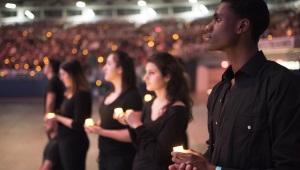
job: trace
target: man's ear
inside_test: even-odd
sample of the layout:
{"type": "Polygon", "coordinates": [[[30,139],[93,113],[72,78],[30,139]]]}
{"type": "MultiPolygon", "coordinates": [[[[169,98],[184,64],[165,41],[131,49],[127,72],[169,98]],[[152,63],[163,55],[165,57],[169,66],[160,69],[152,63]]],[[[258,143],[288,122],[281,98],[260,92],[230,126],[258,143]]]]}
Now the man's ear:
{"type": "Polygon", "coordinates": [[[241,34],[246,32],[250,30],[250,23],[249,19],[245,19],[247,18],[243,19],[242,19],[238,22],[237,27],[237,34],[241,34]]]}

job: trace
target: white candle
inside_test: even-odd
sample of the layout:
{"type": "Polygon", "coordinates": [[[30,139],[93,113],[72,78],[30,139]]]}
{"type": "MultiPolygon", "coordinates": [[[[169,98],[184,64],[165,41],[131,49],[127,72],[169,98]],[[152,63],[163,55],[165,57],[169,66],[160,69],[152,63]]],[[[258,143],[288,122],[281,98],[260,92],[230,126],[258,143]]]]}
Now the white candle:
{"type": "Polygon", "coordinates": [[[87,127],[94,126],[95,124],[94,120],[92,118],[89,118],[85,119],[85,121],[84,126],[87,127]]]}
{"type": "Polygon", "coordinates": [[[181,152],[181,153],[185,152],[185,151],[182,145],[180,146],[173,147],[173,152],[181,152]]]}
{"type": "Polygon", "coordinates": [[[53,119],[55,117],[55,113],[50,112],[46,114],[46,118],[49,119],[53,119]]]}
{"type": "Polygon", "coordinates": [[[125,114],[126,116],[135,111],[131,110],[133,109],[129,109],[127,110],[126,110],[125,114]]]}
{"type": "Polygon", "coordinates": [[[113,118],[116,119],[119,117],[124,115],[124,112],[122,108],[115,108],[114,111],[113,118]]]}

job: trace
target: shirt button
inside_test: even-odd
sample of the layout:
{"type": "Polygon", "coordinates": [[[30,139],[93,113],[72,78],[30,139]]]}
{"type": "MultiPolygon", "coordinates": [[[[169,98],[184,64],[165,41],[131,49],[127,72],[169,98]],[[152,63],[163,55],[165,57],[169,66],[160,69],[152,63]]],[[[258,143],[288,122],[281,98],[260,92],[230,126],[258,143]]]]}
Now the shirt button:
{"type": "Polygon", "coordinates": [[[219,102],[222,103],[222,99],[219,99],[219,102]]]}
{"type": "Polygon", "coordinates": [[[248,130],[251,130],[252,128],[253,127],[249,125],[247,126],[248,130]]]}

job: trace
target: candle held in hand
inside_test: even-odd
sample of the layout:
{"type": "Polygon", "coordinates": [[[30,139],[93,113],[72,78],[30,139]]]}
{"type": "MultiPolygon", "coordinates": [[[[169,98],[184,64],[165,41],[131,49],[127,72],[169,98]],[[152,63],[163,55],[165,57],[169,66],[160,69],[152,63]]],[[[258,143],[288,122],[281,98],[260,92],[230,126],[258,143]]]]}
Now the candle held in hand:
{"type": "Polygon", "coordinates": [[[89,118],[87,119],[85,119],[85,121],[84,126],[87,127],[94,126],[95,125],[95,121],[94,123],[93,119],[89,118]]]}

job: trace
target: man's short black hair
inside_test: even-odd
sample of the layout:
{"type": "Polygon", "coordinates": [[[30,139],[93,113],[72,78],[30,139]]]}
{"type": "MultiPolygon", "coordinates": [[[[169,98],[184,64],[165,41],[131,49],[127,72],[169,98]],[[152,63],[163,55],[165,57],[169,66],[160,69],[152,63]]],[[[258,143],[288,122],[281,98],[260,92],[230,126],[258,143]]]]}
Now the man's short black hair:
{"type": "Polygon", "coordinates": [[[252,39],[257,43],[259,39],[261,34],[266,30],[269,24],[270,20],[270,16],[268,8],[266,2],[263,0],[221,0],[222,3],[228,3],[235,14],[242,18],[246,18],[249,19],[252,29],[251,36],[252,34],[252,39]]]}

